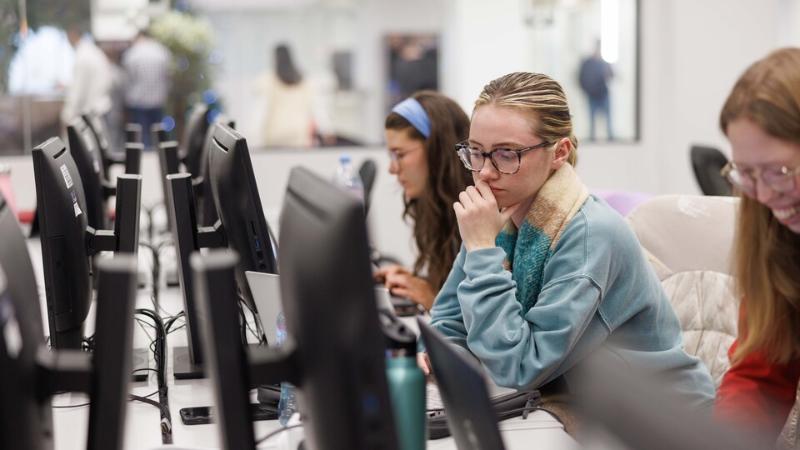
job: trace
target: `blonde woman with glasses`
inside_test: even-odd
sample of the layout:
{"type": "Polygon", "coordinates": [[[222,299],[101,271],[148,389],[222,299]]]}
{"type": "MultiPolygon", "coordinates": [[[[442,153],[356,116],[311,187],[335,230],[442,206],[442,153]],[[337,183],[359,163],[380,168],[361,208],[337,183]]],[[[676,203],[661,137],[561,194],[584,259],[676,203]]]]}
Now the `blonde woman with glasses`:
{"type": "Polygon", "coordinates": [[[783,444],[797,449],[797,411],[786,421],[795,400],[800,374],[800,184],[797,177],[800,172],[800,48],[789,48],[776,51],[751,65],[736,83],[721,112],[720,125],[732,146],[732,161],[722,172],[741,195],[736,234],[734,264],[737,292],[741,299],[738,339],[729,351],[732,367],[725,376],[718,392],[717,415],[776,438],[786,423],[783,444]]]}
{"type": "MultiPolygon", "coordinates": [[[[456,151],[466,169],[471,171],[475,185],[466,188],[453,205],[463,245],[431,312],[434,327],[478,358],[498,385],[520,389],[533,388],[562,392],[569,384],[571,371],[579,361],[605,346],[624,363],[660,376],[691,405],[710,406],[714,396],[714,385],[703,363],[683,351],[680,324],[635,237],[620,215],[601,200],[590,195],[573,168],[576,158],[577,140],[574,136],[568,104],[560,84],[545,75],[533,73],[512,73],[486,84],[475,104],[468,140],[458,145],[456,151]]],[[[420,364],[426,372],[429,367],[424,353],[420,355],[420,364]]]]}

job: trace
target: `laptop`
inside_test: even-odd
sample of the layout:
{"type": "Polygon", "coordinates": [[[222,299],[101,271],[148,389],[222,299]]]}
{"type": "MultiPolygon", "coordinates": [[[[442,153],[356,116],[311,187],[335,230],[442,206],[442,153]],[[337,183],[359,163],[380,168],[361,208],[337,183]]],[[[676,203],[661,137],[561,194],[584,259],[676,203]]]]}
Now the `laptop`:
{"type": "MultiPolygon", "coordinates": [[[[265,333],[268,341],[271,345],[277,341],[277,332],[276,323],[278,315],[282,309],[280,291],[280,275],[253,271],[246,271],[245,275],[249,286],[253,295],[253,299],[265,333]]],[[[380,286],[375,288],[375,294],[378,310],[385,311],[394,316],[394,309],[389,292],[386,288],[380,286]]]]}
{"type": "Polygon", "coordinates": [[[437,380],[439,391],[447,413],[448,425],[459,450],[501,450],[505,448],[483,374],[483,369],[478,363],[460,354],[441,335],[423,320],[418,318],[418,325],[429,356],[433,372],[437,380]]]}

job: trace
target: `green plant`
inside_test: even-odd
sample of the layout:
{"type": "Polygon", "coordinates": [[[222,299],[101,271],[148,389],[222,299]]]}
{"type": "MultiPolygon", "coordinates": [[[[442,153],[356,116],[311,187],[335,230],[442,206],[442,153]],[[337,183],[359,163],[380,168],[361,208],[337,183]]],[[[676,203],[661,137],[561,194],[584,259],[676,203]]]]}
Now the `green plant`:
{"type": "Polygon", "coordinates": [[[174,117],[176,121],[176,135],[181,136],[185,115],[190,105],[201,100],[202,93],[211,86],[210,68],[208,58],[214,40],[212,28],[208,21],[188,13],[176,11],[170,11],[155,18],[149,29],[151,36],[163,44],[172,52],[174,68],[170,93],[167,106],[166,113],[174,117]]]}

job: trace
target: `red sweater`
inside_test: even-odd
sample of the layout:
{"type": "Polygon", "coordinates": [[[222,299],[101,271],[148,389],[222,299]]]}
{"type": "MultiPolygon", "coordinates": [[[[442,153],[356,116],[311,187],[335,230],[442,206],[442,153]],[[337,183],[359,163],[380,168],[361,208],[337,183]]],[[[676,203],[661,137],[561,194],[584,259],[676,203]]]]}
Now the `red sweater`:
{"type": "MultiPolygon", "coordinates": [[[[726,373],[718,390],[715,411],[716,416],[725,420],[773,435],[777,438],[793,405],[800,375],[800,359],[794,360],[787,364],[777,364],[769,362],[761,352],[754,352],[743,359],[726,373]]],[[[729,357],[734,353],[738,342],[734,342],[729,351],[729,357]]]]}

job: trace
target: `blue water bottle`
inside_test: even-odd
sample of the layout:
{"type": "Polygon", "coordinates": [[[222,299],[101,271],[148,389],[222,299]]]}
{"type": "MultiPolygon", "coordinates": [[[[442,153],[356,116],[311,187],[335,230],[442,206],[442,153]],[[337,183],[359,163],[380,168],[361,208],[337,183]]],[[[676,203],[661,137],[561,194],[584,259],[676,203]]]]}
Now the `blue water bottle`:
{"type": "Polygon", "coordinates": [[[344,190],[350,193],[361,201],[364,202],[364,186],[359,174],[353,167],[351,157],[347,154],[342,154],[339,158],[339,163],[334,176],[334,183],[344,190]]]}
{"type": "Polygon", "coordinates": [[[416,361],[416,336],[404,325],[395,318],[389,323],[383,323],[383,330],[387,340],[386,359],[386,365],[387,377],[397,433],[401,450],[424,450],[426,446],[427,435],[425,378],[416,361]]]}
{"type": "MultiPolygon", "coordinates": [[[[294,386],[287,382],[283,382],[281,385],[281,390],[278,407],[279,415],[279,422],[282,426],[286,426],[292,416],[297,411],[295,392],[294,386]]],[[[276,321],[277,337],[277,345],[282,345],[286,339],[286,331],[285,318],[283,312],[280,312],[277,317],[276,321]]]]}

